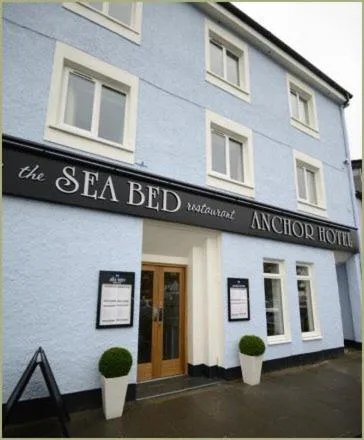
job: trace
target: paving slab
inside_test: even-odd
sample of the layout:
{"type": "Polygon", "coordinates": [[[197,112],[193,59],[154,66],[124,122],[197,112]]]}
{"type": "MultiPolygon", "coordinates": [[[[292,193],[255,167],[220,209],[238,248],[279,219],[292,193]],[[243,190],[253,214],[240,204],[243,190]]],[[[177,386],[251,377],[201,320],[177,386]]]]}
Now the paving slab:
{"type": "MultiPolygon", "coordinates": [[[[182,437],[199,438],[245,437],[256,438],[287,438],[292,437],[309,438],[356,437],[362,434],[361,351],[351,350],[341,357],[312,365],[307,365],[264,374],[260,385],[251,387],[239,380],[218,382],[207,387],[185,391],[180,393],[126,403],[123,417],[105,421],[101,408],[71,414],[71,420],[68,426],[71,437],[86,438],[98,438],[102,437],[121,438],[125,437],[174,438],[182,437]]],[[[3,431],[3,437],[61,437],[61,431],[57,417],[23,425],[10,425],[3,431]]]]}

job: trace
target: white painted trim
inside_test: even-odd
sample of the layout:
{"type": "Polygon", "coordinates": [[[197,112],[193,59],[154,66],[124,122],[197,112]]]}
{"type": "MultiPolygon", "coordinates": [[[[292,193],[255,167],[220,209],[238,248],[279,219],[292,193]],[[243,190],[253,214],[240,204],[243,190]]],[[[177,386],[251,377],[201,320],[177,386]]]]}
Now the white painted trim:
{"type": "Polygon", "coordinates": [[[205,20],[205,60],[206,80],[212,84],[245,101],[250,102],[250,88],[249,65],[249,57],[247,44],[233,34],[209,20],[205,20]],[[239,58],[239,86],[228,81],[225,78],[221,77],[210,70],[210,51],[209,45],[211,34],[214,40],[233,53],[239,58]]]}
{"type": "MultiPolygon", "coordinates": [[[[271,263],[278,264],[279,268],[279,274],[272,274],[264,273],[264,265],[263,268],[263,283],[264,299],[265,301],[264,279],[279,279],[281,283],[281,291],[282,309],[283,319],[284,333],[280,335],[268,336],[267,334],[267,345],[274,345],[278,344],[289,343],[292,341],[290,324],[289,319],[289,303],[288,296],[286,293],[286,273],[284,261],[275,259],[268,258],[264,258],[262,263],[271,263]]],[[[266,307],[264,311],[266,317],[266,307]]]]}
{"type": "Polygon", "coordinates": [[[94,154],[129,163],[133,163],[136,138],[137,106],[139,81],[137,77],[117,67],[113,66],[77,49],[57,41],[55,49],[50,91],[44,138],[49,141],[83,150],[94,154]],[[109,86],[126,94],[124,134],[123,143],[120,144],[97,137],[91,133],[63,123],[63,112],[65,104],[66,85],[65,76],[65,69],[70,67],[84,73],[109,86]]]}
{"type": "Polygon", "coordinates": [[[133,3],[132,20],[132,25],[130,26],[121,22],[116,19],[81,2],[67,2],[63,3],[63,7],[71,11],[120,35],[138,44],[142,43],[141,42],[142,7],[142,2],[137,2],[133,3]]]}
{"type": "Polygon", "coordinates": [[[142,261],[148,263],[159,263],[169,265],[167,264],[185,265],[187,266],[189,262],[189,259],[184,257],[177,257],[165,255],[151,254],[144,254],[143,252],[142,257],[142,261]]]}
{"type": "Polygon", "coordinates": [[[286,74],[287,93],[288,97],[288,102],[290,113],[290,122],[292,126],[317,139],[319,139],[319,131],[317,113],[315,97],[314,91],[301,81],[289,74],[286,74]],[[310,121],[313,122],[309,125],[298,119],[294,117],[292,111],[290,93],[292,89],[300,95],[304,97],[307,102],[310,121]]]}
{"type": "Polygon", "coordinates": [[[297,209],[304,212],[322,217],[327,217],[326,193],[325,188],[324,182],[323,165],[321,161],[306,154],[295,150],[293,150],[294,162],[294,174],[296,191],[297,201],[297,209]],[[317,195],[317,199],[318,203],[315,205],[299,197],[298,183],[297,172],[297,161],[305,165],[312,170],[315,174],[315,179],[317,195]]]}
{"type": "Polygon", "coordinates": [[[211,186],[229,191],[253,198],[255,196],[254,175],[253,142],[253,137],[252,130],[238,123],[228,119],[209,110],[206,110],[206,183],[211,186]],[[223,133],[236,139],[243,144],[244,182],[233,180],[229,176],[220,174],[212,170],[211,129],[213,126],[223,133]]]}
{"type": "Polygon", "coordinates": [[[239,36],[249,43],[255,46],[265,54],[296,75],[319,90],[331,99],[341,104],[347,101],[346,97],[332,87],[325,81],[314,74],[311,70],[304,66],[289,55],[258,32],[226,10],[217,3],[213,2],[201,2],[195,4],[198,8],[202,9],[204,13],[217,20],[223,25],[233,30],[239,36]]]}

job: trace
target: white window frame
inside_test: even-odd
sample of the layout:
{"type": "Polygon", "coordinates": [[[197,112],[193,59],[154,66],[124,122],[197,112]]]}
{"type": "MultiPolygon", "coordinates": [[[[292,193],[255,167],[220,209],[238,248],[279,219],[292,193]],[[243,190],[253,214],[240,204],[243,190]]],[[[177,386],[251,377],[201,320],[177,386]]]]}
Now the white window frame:
{"type": "Polygon", "coordinates": [[[216,86],[245,101],[250,103],[250,89],[249,66],[249,62],[248,47],[246,43],[225,29],[219,26],[212,21],[206,20],[205,25],[205,51],[206,73],[206,80],[216,86]],[[239,58],[239,86],[233,83],[211,71],[210,66],[210,40],[212,40],[216,43],[224,48],[224,69],[226,72],[226,50],[228,50],[239,58]]]}
{"type": "MultiPolygon", "coordinates": [[[[273,345],[292,342],[290,325],[289,320],[289,316],[288,299],[286,294],[285,283],[286,276],[285,269],[285,265],[283,260],[278,260],[274,259],[264,258],[263,261],[263,281],[264,303],[265,305],[265,294],[264,279],[279,279],[281,282],[281,289],[282,309],[284,330],[284,334],[280,335],[267,336],[267,341],[268,345],[273,345]],[[279,267],[279,274],[268,273],[264,273],[264,263],[268,263],[277,264],[279,267]]],[[[265,318],[266,316],[266,306],[264,309],[265,318]]]]}
{"type": "Polygon", "coordinates": [[[323,165],[321,161],[298,151],[294,150],[293,152],[294,156],[294,173],[296,190],[297,200],[297,209],[303,212],[319,216],[327,217],[326,195],[324,181],[323,165]],[[304,165],[308,169],[315,173],[315,179],[317,198],[317,204],[312,204],[307,200],[300,198],[299,194],[298,179],[298,174],[297,169],[300,164],[304,165]]]}
{"type": "Polygon", "coordinates": [[[55,51],[46,123],[44,134],[44,139],[53,142],[82,150],[86,152],[99,155],[129,163],[134,163],[134,156],[136,136],[137,106],[139,79],[135,76],[116,67],[99,60],[79,50],[57,41],[55,51]],[[82,73],[107,86],[126,95],[123,142],[119,144],[99,137],[94,133],[63,123],[67,88],[67,73],[69,69],[82,73]]]}
{"type": "MultiPolygon", "coordinates": [[[[309,281],[310,285],[311,302],[312,308],[313,323],[314,327],[314,331],[308,332],[301,332],[302,338],[305,341],[313,340],[318,339],[322,339],[316,304],[316,298],[314,286],[314,277],[313,264],[304,262],[296,262],[296,266],[303,266],[308,268],[308,275],[297,275],[296,271],[296,287],[299,280],[309,281]]],[[[299,321],[299,327],[301,330],[301,321],[299,321]]],[[[297,288],[297,299],[298,297],[298,286],[297,288]]]]}
{"type": "MultiPolygon", "coordinates": [[[[142,2],[132,2],[133,7],[132,14],[132,22],[130,26],[112,17],[105,13],[94,8],[89,4],[82,2],[67,2],[63,3],[63,7],[71,11],[120,35],[135,43],[140,44],[141,40],[142,12],[142,2]]],[[[107,4],[111,2],[103,2],[107,4]]]]}
{"type": "Polygon", "coordinates": [[[288,101],[290,113],[290,122],[292,126],[313,137],[319,140],[319,131],[317,113],[316,106],[315,95],[314,91],[301,81],[287,73],[287,81],[288,101]],[[293,116],[293,110],[291,104],[291,91],[293,91],[299,95],[307,102],[309,119],[309,125],[302,120],[293,116]]]}
{"type": "Polygon", "coordinates": [[[253,139],[252,130],[237,123],[208,110],[206,110],[206,140],[207,174],[206,183],[211,186],[250,197],[255,197],[253,158],[253,139]],[[212,143],[211,130],[214,129],[234,139],[243,144],[244,182],[232,179],[228,175],[219,173],[212,169],[212,143]]]}

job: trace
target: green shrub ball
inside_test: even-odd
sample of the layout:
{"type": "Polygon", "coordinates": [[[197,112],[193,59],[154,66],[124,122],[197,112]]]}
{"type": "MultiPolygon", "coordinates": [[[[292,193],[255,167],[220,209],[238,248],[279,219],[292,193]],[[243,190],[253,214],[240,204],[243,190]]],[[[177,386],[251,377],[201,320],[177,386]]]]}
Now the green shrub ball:
{"type": "Polygon", "coordinates": [[[126,349],[121,347],[114,347],[105,351],[102,355],[99,361],[99,372],[106,378],[113,378],[122,376],[126,376],[129,372],[131,368],[132,364],[132,356],[130,352],[126,349]]]}
{"type": "Polygon", "coordinates": [[[252,335],[245,335],[240,339],[239,343],[239,347],[240,353],[251,356],[258,356],[262,355],[265,351],[265,343],[260,337],[252,335]]]}

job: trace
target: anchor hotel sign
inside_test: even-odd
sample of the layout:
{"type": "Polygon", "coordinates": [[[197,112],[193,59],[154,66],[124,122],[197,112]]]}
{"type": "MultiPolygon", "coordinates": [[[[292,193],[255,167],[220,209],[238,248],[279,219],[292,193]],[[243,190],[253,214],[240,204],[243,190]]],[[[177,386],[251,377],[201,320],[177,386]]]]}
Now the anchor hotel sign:
{"type": "Polygon", "coordinates": [[[357,252],[358,246],[357,231],[352,228],[294,213],[194,186],[185,184],[122,167],[111,166],[102,162],[93,162],[76,155],[66,154],[48,147],[44,149],[36,144],[28,145],[10,138],[3,141],[3,190],[5,194],[89,208],[109,211],[127,215],[156,219],[210,228],[218,230],[343,251],[357,252]]]}

